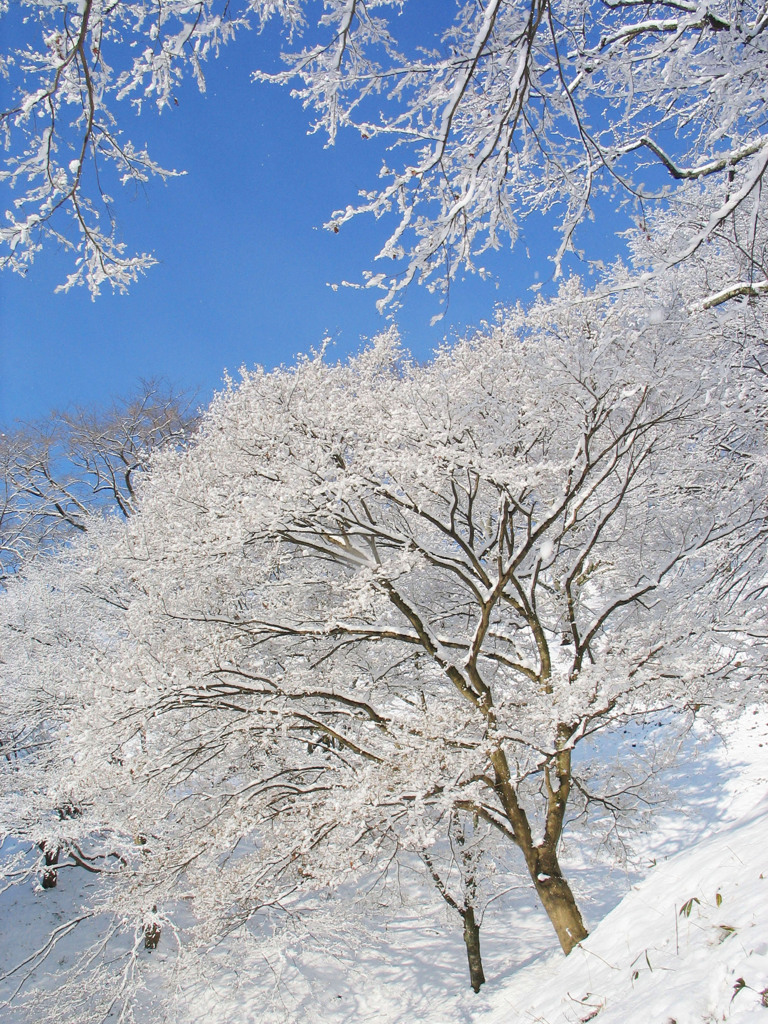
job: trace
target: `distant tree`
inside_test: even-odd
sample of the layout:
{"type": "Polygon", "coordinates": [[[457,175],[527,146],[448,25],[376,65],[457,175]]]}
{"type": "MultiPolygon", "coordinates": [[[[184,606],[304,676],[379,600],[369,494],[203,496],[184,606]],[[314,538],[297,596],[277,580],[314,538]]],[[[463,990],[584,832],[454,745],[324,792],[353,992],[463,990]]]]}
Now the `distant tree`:
{"type": "MultiPolygon", "coordinates": [[[[3,619],[0,640],[0,672],[3,697],[0,714],[0,837],[15,839],[18,854],[0,858],[0,876],[16,883],[37,879],[44,890],[56,888],[61,876],[76,868],[98,875],[121,869],[132,852],[133,839],[108,828],[77,786],[75,766],[60,742],[62,733],[82,709],[82,699],[57,676],[64,662],[70,672],[79,673],[94,656],[94,629],[106,636],[110,627],[109,610],[114,618],[124,613],[116,593],[114,605],[108,606],[102,590],[98,603],[81,590],[76,596],[64,583],[70,571],[66,546],[52,548],[46,557],[25,560],[20,572],[35,570],[35,601],[30,605],[28,592],[18,586],[18,572],[8,576],[2,597],[3,619]]],[[[91,578],[98,576],[98,565],[91,566],[91,578]]],[[[88,577],[79,576],[83,588],[88,577]]]]}
{"type": "Polygon", "coordinates": [[[113,513],[126,518],[137,508],[137,487],[153,453],[165,445],[177,446],[188,440],[195,427],[197,416],[192,397],[158,381],[143,382],[131,397],[116,400],[111,407],[51,413],[45,420],[26,424],[0,436],[0,584],[7,574],[16,572],[24,560],[61,543],[86,530],[94,515],[113,513]]]}
{"type": "MultiPolygon", "coordinates": [[[[126,518],[137,510],[139,479],[147,470],[152,454],[167,444],[176,447],[189,440],[197,422],[190,396],[158,382],[144,382],[130,398],[116,400],[109,408],[52,413],[47,420],[24,425],[12,433],[0,435],[2,463],[0,518],[0,585],[6,585],[23,565],[42,555],[51,555],[106,515],[126,518]]],[[[93,839],[99,829],[70,795],[61,762],[49,760],[52,736],[72,707],[35,689],[18,703],[8,701],[0,717],[0,753],[7,769],[6,785],[15,796],[4,828],[28,840],[40,853],[39,875],[44,889],[56,888],[60,870],[75,866],[94,872],[113,869],[125,859],[111,840],[93,839]],[[38,771],[41,765],[46,781],[44,785],[38,771]]],[[[44,680],[52,646],[72,644],[71,624],[62,623],[48,635],[42,621],[37,622],[36,643],[42,662],[28,652],[26,656],[44,680]]],[[[13,660],[5,656],[5,672],[13,671],[13,660]]],[[[59,582],[54,576],[47,585],[56,589],[59,582]]],[[[12,628],[24,629],[24,623],[15,623],[12,628]]]]}
{"type": "Polygon", "coordinates": [[[734,212],[748,209],[750,228],[741,244],[751,266],[746,278],[711,280],[709,294],[767,294],[767,268],[753,241],[766,224],[764,177],[768,161],[764,116],[768,93],[768,38],[765,7],[750,0],[719,0],[703,6],[692,2],[509,0],[424,6],[399,0],[329,0],[321,6],[300,0],[21,0],[0,10],[21,42],[4,60],[11,100],[1,117],[9,149],[3,180],[14,189],[0,236],[8,247],[4,262],[24,273],[46,239],[73,249],[76,264],[64,287],[85,283],[95,294],[105,282],[121,290],[156,261],[150,254],[128,255],[114,230],[113,188],[171,175],[124,133],[129,120],[148,105],[172,109],[176,92],[188,74],[204,89],[204,63],[250,25],[270,33],[269,20],[279,21],[290,52],[255,77],[290,85],[331,141],[346,127],[389,146],[380,181],[328,220],[333,231],[361,212],[390,218],[389,236],[377,254],[393,269],[366,273],[366,285],[383,289],[386,303],[416,279],[443,293],[460,270],[481,270],[482,253],[519,235],[522,218],[537,211],[552,216],[562,234],[553,256],[558,267],[585,219],[626,203],[630,219],[647,231],[659,209],[670,211],[680,226],[675,246],[651,269],[659,274],[727,233],[734,212]]]}

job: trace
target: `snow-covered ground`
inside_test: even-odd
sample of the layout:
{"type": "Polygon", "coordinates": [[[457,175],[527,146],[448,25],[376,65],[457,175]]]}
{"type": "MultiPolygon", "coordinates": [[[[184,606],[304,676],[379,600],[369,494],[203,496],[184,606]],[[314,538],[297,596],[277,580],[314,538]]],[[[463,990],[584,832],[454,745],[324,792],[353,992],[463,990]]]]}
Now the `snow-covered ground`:
{"type": "MultiPolygon", "coordinates": [[[[398,907],[377,910],[374,899],[356,905],[341,931],[330,897],[328,914],[319,903],[306,922],[286,922],[271,936],[263,926],[190,960],[177,961],[169,948],[146,955],[144,994],[137,1003],[136,1021],[226,1024],[513,1024],[709,1024],[768,1020],[768,711],[758,708],[747,714],[722,745],[694,744],[675,780],[676,800],[657,819],[654,834],[638,842],[634,873],[587,862],[570,869],[593,932],[566,960],[555,946],[546,920],[523,884],[491,910],[483,930],[486,985],[477,996],[469,988],[458,919],[438,903],[423,905],[423,890],[400,878],[398,907]],[[176,995],[169,1010],[161,1000],[172,989],[176,995]]],[[[41,943],[47,931],[75,915],[94,879],[73,872],[52,892],[17,887],[0,895],[0,957],[4,969],[41,943]]],[[[21,1024],[39,1020],[34,1005],[14,1011],[0,1010],[0,1020],[21,1024]]],[[[46,971],[64,965],[78,943],[69,943],[48,962],[46,971]]]]}
{"type": "Polygon", "coordinates": [[[768,1020],[768,799],[746,817],[656,868],[604,919],[589,938],[562,963],[549,956],[505,985],[497,1012],[487,1017],[488,1024],[519,1020],[562,1024],[599,1018],[600,1024],[697,1024],[703,1022],[768,1020]]]}
{"type": "Polygon", "coordinates": [[[768,1021],[768,733],[765,709],[748,713],[721,749],[710,753],[711,767],[725,778],[713,810],[717,819],[695,844],[653,868],[595,928],[589,938],[566,959],[552,952],[511,978],[493,999],[495,1011],[476,1017],[477,1024],[573,1024],[593,1020],[603,1024],[714,1024],[720,1022],[768,1021]]]}

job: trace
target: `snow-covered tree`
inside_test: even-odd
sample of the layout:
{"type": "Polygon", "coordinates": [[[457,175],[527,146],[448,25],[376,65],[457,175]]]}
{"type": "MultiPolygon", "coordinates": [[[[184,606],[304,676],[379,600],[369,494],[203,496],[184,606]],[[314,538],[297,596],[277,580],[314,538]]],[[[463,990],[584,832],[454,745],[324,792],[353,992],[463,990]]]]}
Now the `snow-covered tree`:
{"type": "Polygon", "coordinates": [[[181,445],[194,431],[196,414],[190,396],[159,382],[146,381],[129,398],[117,399],[109,408],[54,412],[43,421],[28,423],[0,436],[0,581],[18,569],[23,560],[63,543],[79,532],[84,532],[94,515],[116,513],[127,518],[136,509],[138,480],[148,466],[152,453],[164,445],[181,445]]]}
{"type": "Polygon", "coordinates": [[[466,874],[461,905],[444,869],[445,837],[488,827],[526,874],[567,953],[587,930],[561,861],[564,837],[584,835],[582,820],[610,834],[638,809],[649,774],[639,733],[619,751],[603,740],[652,719],[686,719],[713,707],[739,708],[759,693],[765,570],[757,555],[765,524],[764,381],[743,358],[749,307],[693,308],[679,275],[671,273],[653,294],[592,298],[570,282],[558,296],[440,351],[424,366],[411,361],[390,331],[346,364],[330,364],[321,353],[287,368],[247,373],[215,399],[189,451],[158,453],[137,514],[122,523],[100,523],[69,552],[54,589],[41,564],[14,582],[4,600],[25,613],[7,617],[3,646],[8,690],[54,695],[62,726],[52,730],[51,772],[65,772],[72,798],[104,832],[121,838],[126,867],[114,878],[117,903],[169,914],[180,899],[195,907],[202,937],[215,938],[266,907],[299,905],[311,892],[348,886],[394,856],[423,857],[461,911],[470,909],[477,875],[466,874]],[[35,607],[53,604],[61,631],[67,604],[77,612],[77,643],[56,643],[50,657],[26,658],[42,640],[35,607]]]}
{"type": "Polygon", "coordinates": [[[471,986],[476,993],[485,982],[480,940],[483,896],[482,892],[483,884],[492,873],[484,862],[492,826],[480,821],[479,815],[462,819],[457,811],[449,817],[447,824],[447,864],[441,865],[437,861],[433,850],[423,851],[421,856],[440,895],[447,905],[460,916],[466,950],[471,986]]]}
{"type": "Polygon", "coordinates": [[[347,127],[388,147],[380,180],[328,220],[334,230],[361,212],[385,217],[390,232],[378,255],[394,269],[367,273],[367,282],[390,300],[415,279],[443,292],[460,268],[481,269],[483,251],[517,238],[523,217],[539,211],[557,219],[563,236],[553,257],[559,265],[585,219],[624,202],[630,218],[645,230],[661,208],[682,219],[675,247],[653,269],[659,274],[723,234],[736,210],[749,209],[752,226],[742,248],[752,263],[746,279],[711,281],[714,295],[736,287],[755,295],[766,292],[766,265],[753,244],[766,219],[762,183],[768,159],[764,114],[768,93],[768,16],[763,5],[746,0],[690,2],[507,0],[425,6],[394,0],[197,0],[22,0],[0,7],[20,43],[3,61],[11,101],[1,118],[9,148],[3,180],[15,189],[2,232],[8,266],[24,272],[47,237],[74,249],[75,266],[64,287],[84,282],[95,292],[106,282],[121,290],[155,261],[150,254],[127,254],[113,231],[113,188],[171,174],[126,135],[127,113],[149,107],[170,108],[183,77],[190,76],[204,89],[204,64],[234,38],[243,46],[249,24],[268,32],[276,56],[283,31],[286,63],[266,66],[255,77],[290,84],[331,140],[347,127]],[[684,216],[695,205],[694,223],[684,216]]]}
{"type": "MultiPolygon", "coordinates": [[[[179,446],[191,436],[196,419],[188,396],[158,382],[144,382],[132,397],[115,401],[109,408],[52,413],[45,421],[27,424],[0,436],[2,500],[0,504],[0,584],[4,585],[26,564],[39,556],[62,550],[67,543],[109,514],[126,517],[136,511],[139,479],[147,470],[152,453],[166,445],[179,446]]],[[[69,670],[78,671],[73,657],[94,620],[82,598],[76,605],[60,584],[63,565],[45,558],[39,570],[42,599],[35,604],[34,641],[30,647],[4,643],[1,656],[6,679],[27,681],[39,672],[42,686],[30,685],[25,693],[9,685],[0,715],[0,740],[6,795],[1,833],[25,838],[38,853],[37,863],[22,855],[26,867],[17,873],[20,878],[36,871],[44,888],[56,887],[60,870],[77,866],[93,872],[109,870],[125,860],[111,839],[93,841],[100,828],[71,796],[67,771],[56,757],[50,739],[72,710],[64,692],[45,688],[57,650],[67,651],[69,670]],[[16,665],[15,656],[21,654],[23,666],[16,665]]],[[[11,598],[5,606],[6,630],[25,637],[30,626],[27,610],[11,598]]],[[[4,871],[15,872],[14,864],[6,861],[4,871]]],[[[104,618],[102,605],[96,618],[104,618]]]]}

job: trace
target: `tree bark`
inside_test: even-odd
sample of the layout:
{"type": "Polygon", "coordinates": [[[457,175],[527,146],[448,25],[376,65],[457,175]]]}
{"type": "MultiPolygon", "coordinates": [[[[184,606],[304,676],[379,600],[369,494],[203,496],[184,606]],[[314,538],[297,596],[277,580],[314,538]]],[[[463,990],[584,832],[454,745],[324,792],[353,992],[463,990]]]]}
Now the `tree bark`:
{"type": "Polygon", "coordinates": [[[480,927],[476,921],[473,908],[469,907],[461,913],[464,923],[463,936],[467,951],[471,986],[476,994],[485,982],[480,949],[480,927]]]}
{"type": "MultiPolygon", "coordinates": [[[[566,955],[581,941],[587,937],[588,933],[569,884],[561,874],[555,858],[555,865],[549,865],[556,873],[540,870],[533,877],[533,882],[540,900],[553,926],[563,950],[566,955]]],[[[544,856],[539,858],[542,867],[551,857],[544,856]]]]}
{"type": "Polygon", "coordinates": [[[51,889],[56,887],[57,883],[57,872],[55,866],[58,862],[60,852],[58,847],[51,849],[44,841],[39,844],[44,856],[44,860],[46,868],[42,875],[41,883],[43,889],[51,889]]]}
{"type": "Polygon", "coordinates": [[[153,950],[158,947],[162,931],[161,927],[155,916],[157,913],[157,907],[155,904],[152,908],[153,918],[144,925],[144,948],[148,950],[153,950]]]}

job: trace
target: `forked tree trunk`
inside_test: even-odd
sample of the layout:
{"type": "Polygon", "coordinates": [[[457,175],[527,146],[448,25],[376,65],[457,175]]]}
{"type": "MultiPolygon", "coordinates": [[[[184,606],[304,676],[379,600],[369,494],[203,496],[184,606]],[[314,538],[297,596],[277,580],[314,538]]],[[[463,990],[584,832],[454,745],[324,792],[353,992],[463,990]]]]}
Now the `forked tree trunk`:
{"type": "Polygon", "coordinates": [[[549,793],[548,810],[544,841],[538,845],[534,844],[528,817],[518,801],[516,790],[511,780],[506,758],[502,750],[496,750],[491,758],[496,774],[496,788],[540,901],[550,920],[563,950],[566,955],[580,942],[589,935],[569,884],[562,875],[556,852],[561,835],[570,785],[570,751],[565,751],[559,756],[558,773],[559,786],[557,790],[551,788],[549,774],[545,772],[549,793]]]}
{"type": "Polygon", "coordinates": [[[469,906],[462,914],[464,924],[463,935],[467,953],[471,986],[476,994],[480,989],[485,982],[480,949],[480,927],[476,921],[473,908],[469,906]]]}

